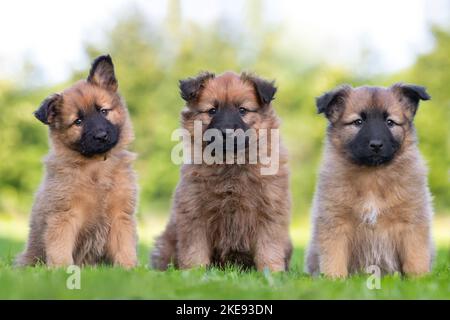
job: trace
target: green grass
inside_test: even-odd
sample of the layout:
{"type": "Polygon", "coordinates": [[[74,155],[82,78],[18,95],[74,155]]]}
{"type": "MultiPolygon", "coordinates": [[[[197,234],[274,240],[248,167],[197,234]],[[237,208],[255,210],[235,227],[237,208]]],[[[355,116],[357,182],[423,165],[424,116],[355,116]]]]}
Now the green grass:
{"type": "Polygon", "coordinates": [[[311,278],[303,273],[303,248],[297,248],[294,252],[291,272],[281,274],[259,273],[255,271],[245,272],[232,268],[226,270],[210,269],[199,269],[186,271],[172,270],[161,272],[150,270],[146,267],[149,248],[141,244],[139,250],[140,267],[130,271],[109,267],[89,267],[81,270],[81,290],[70,290],[65,287],[68,276],[65,269],[51,270],[43,267],[16,269],[11,266],[12,258],[23,248],[23,242],[0,238],[0,299],[7,299],[450,299],[450,253],[447,249],[439,251],[432,274],[419,279],[406,279],[399,276],[387,276],[381,279],[381,290],[369,290],[366,285],[368,275],[353,276],[349,279],[334,281],[322,278],[311,278]]]}
{"type": "Polygon", "coordinates": [[[147,268],[148,256],[154,237],[162,231],[166,222],[165,215],[153,213],[146,215],[139,223],[140,244],[139,249],[139,267],[130,271],[105,266],[84,268],[81,272],[81,290],[67,290],[66,283],[69,276],[65,269],[52,270],[43,266],[34,268],[16,269],[12,267],[13,258],[23,249],[28,230],[26,216],[0,214],[0,299],[433,299],[450,299],[450,215],[440,215],[434,218],[433,233],[438,249],[438,254],[432,273],[424,277],[416,279],[408,279],[397,276],[387,276],[381,279],[381,290],[368,290],[366,283],[369,275],[358,275],[346,280],[333,281],[325,278],[312,278],[303,273],[303,263],[304,249],[308,241],[310,230],[308,220],[296,220],[291,229],[291,234],[296,248],[294,252],[290,271],[282,274],[259,273],[255,271],[243,272],[231,267],[226,270],[210,269],[199,269],[186,271],[174,270],[159,272],[147,268]]]}

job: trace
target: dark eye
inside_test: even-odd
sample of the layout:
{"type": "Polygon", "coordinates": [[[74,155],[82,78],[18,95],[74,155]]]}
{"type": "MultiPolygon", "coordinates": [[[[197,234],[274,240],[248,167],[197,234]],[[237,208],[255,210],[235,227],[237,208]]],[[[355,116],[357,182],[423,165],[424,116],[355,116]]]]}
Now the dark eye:
{"type": "Polygon", "coordinates": [[[208,114],[213,115],[215,115],[217,111],[217,109],[215,108],[210,109],[208,110],[208,114]]]}
{"type": "Polygon", "coordinates": [[[75,120],[74,123],[76,126],[81,126],[83,121],[81,121],[83,120],[79,118],[75,120]]]}
{"type": "Polygon", "coordinates": [[[242,107],[239,108],[239,112],[241,115],[245,115],[247,113],[247,109],[246,109],[242,107]]]}
{"type": "Polygon", "coordinates": [[[391,128],[395,126],[396,124],[393,120],[389,119],[388,119],[386,123],[387,123],[387,126],[391,128]]]}
{"type": "Polygon", "coordinates": [[[359,127],[363,124],[363,120],[362,119],[358,119],[354,121],[353,120],[352,124],[358,127],[359,127]]]}
{"type": "Polygon", "coordinates": [[[100,113],[106,116],[106,114],[107,116],[110,110],[106,109],[102,109],[101,108],[100,113]]]}

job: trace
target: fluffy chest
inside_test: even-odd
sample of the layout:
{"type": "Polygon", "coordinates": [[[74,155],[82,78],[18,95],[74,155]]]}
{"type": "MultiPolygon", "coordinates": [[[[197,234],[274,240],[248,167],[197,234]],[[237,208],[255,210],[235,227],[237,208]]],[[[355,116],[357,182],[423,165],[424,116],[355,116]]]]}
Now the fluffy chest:
{"type": "Polygon", "coordinates": [[[79,167],[66,167],[55,175],[50,176],[50,183],[57,185],[61,198],[66,202],[65,207],[70,208],[84,218],[86,222],[96,220],[100,217],[106,215],[108,204],[111,198],[117,177],[117,171],[110,167],[102,164],[79,167]],[[60,183],[64,180],[64,184],[60,183]]]}
{"type": "Polygon", "coordinates": [[[361,224],[356,228],[353,240],[351,244],[351,251],[352,253],[350,267],[351,265],[352,272],[364,271],[368,266],[378,266],[382,271],[390,273],[398,271],[400,267],[398,257],[398,248],[393,234],[386,228],[374,227],[368,227],[367,225],[361,224]]]}
{"type": "Polygon", "coordinates": [[[202,197],[202,201],[205,214],[219,218],[224,216],[228,217],[231,216],[237,219],[246,219],[246,217],[255,215],[262,204],[265,194],[265,190],[262,183],[245,174],[223,177],[218,177],[209,180],[203,184],[202,197]]]}
{"type": "Polygon", "coordinates": [[[229,252],[249,252],[255,239],[256,231],[259,221],[262,217],[260,213],[263,209],[264,203],[264,189],[261,183],[254,181],[246,174],[230,176],[225,178],[221,177],[217,177],[214,179],[209,179],[202,184],[202,189],[197,200],[201,202],[201,209],[202,215],[206,222],[206,228],[211,242],[214,248],[219,250],[220,254],[226,254],[229,252]]]}
{"type": "Polygon", "coordinates": [[[392,231],[395,224],[395,219],[391,216],[395,214],[393,210],[386,206],[389,204],[381,198],[369,192],[363,200],[354,207],[354,213],[357,217],[354,237],[352,243],[352,265],[353,271],[360,271],[371,265],[376,265],[382,270],[388,272],[393,272],[399,269],[397,249],[395,238],[395,232],[392,231]]]}
{"type": "Polygon", "coordinates": [[[368,191],[356,197],[353,203],[347,204],[347,207],[350,207],[353,215],[357,223],[370,228],[381,227],[385,227],[392,224],[401,223],[402,219],[401,210],[407,203],[402,199],[392,195],[380,194],[372,191],[368,191]]]}
{"type": "Polygon", "coordinates": [[[355,207],[355,213],[362,224],[372,227],[374,227],[378,222],[380,214],[383,212],[384,206],[381,200],[372,193],[369,193],[361,200],[359,205],[355,207]]]}

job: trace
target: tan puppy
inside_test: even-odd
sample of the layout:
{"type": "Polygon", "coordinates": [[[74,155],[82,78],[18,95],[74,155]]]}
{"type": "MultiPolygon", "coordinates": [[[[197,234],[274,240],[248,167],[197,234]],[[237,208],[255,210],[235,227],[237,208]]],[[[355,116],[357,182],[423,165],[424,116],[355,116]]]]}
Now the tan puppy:
{"type": "Polygon", "coordinates": [[[412,275],[419,275],[430,271],[433,249],[430,228],[432,213],[431,197],[427,184],[427,169],[418,151],[413,120],[420,100],[431,99],[424,87],[412,85],[396,84],[388,88],[342,86],[317,98],[318,112],[325,114],[329,121],[325,152],[313,205],[313,232],[306,263],[307,272],[314,274],[322,273],[330,277],[345,277],[351,273],[360,272],[372,265],[378,266],[383,273],[399,272],[412,275]]]}
{"type": "MultiPolygon", "coordinates": [[[[181,179],[175,191],[171,217],[165,232],[158,238],[155,249],[152,254],[152,266],[163,271],[171,263],[180,268],[190,268],[199,266],[235,264],[245,267],[255,267],[259,270],[267,268],[273,271],[287,270],[292,250],[288,230],[290,219],[290,201],[288,181],[287,154],[281,146],[279,157],[279,169],[273,174],[261,175],[261,163],[229,164],[183,164],[181,171],[181,179]]],[[[187,103],[182,113],[182,127],[193,134],[195,121],[199,121],[203,132],[208,129],[219,130],[225,137],[227,130],[278,129],[279,121],[271,105],[276,89],[272,83],[250,75],[227,72],[219,76],[209,73],[204,73],[195,78],[190,78],[180,82],[181,95],[187,103]]],[[[235,142],[233,150],[245,151],[244,144],[240,145],[235,142]]]]}
{"type": "Polygon", "coordinates": [[[51,149],[45,161],[46,172],[44,180],[37,193],[31,216],[29,239],[25,252],[18,256],[16,261],[18,265],[34,265],[39,262],[52,266],[94,264],[106,262],[125,267],[132,267],[136,265],[136,229],[134,215],[137,193],[135,177],[131,164],[136,156],[125,149],[133,141],[133,133],[126,105],[117,92],[118,84],[115,77],[113,64],[109,56],[101,56],[94,61],[87,80],[78,82],[61,93],[52,95],[46,99],[35,113],[36,118],[49,126],[51,149]]]}

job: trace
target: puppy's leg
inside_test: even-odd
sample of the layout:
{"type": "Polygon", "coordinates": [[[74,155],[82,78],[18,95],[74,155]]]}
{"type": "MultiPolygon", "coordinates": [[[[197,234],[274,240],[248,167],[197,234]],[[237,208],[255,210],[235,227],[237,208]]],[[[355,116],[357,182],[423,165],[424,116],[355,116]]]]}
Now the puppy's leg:
{"type": "Polygon", "coordinates": [[[40,262],[45,263],[45,251],[43,245],[39,243],[40,240],[34,237],[30,236],[25,251],[19,254],[14,261],[14,265],[18,267],[34,266],[40,262]]]}
{"type": "Polygon", "coordinates": [[[28,266],[33,266],[40,262],[45,263],[45,251],[42,236],[43,236],[42,232],[42,227],[43,223],[37,218],[35,214],[32,214],[32,220],[30,226],[30,231],[27,243],[26,248],[22,253],[17,256],[15,260],[14,265],[19,267],[28,266]]]}
{"type": "Polygon", "coordinates": [[[313,276],[318,276],[320,273],[320,268],[319,255],[317,235],[317,223],[313,220],[312,226],[312,230],[311,239],[305,255],[305,262],[304,271],[313,276]]]}
{"type": "Polygon", "coordinates": [[[432,256],[429,230],[427,226],[409,226],[401,231],[401,244],[400,255],[402,267],[402,272],[408,275],[417,276],[430,272],[431,264],[431,258],[432,256]]]}
{"type": "Polygon", "coordinates": [[[76,238],[81,226],[81,221],[80,216],[73,211],[70,211],[62,213],[54,213],[49,218],[44,237],[46,257],[47,266],[56,267],[66,266],[74,264],[73,255],[73,250],[74,252],[76,238]]]}
{"type": "Polygon", "coordinates": [[[136,266],[137,262],[137,257],[136,246],[137,248],[136,224],[133,216],[124,212],[115,214],[112,219],[107,249],[109,258],[110,257],[114,264],[126,268],[131,268],[136,266]]]}
{"type": "Polygon", "coordinates": [[[176,237],[176,228],[173,219],[171,219],[162,235],[157,238],[154,249],[151,254],[151,264],[153,268],[160,270],[167,270],[170,263],[174,263],[176,267],[176,246],[177,242],[176,237]]]}
{"type": "Polygon", "coordinates": [[[289,238],[287,243],[285,245],[285,271],[288,271],[290,266],[291,259],[293,251],[293,245],[290,238],[289,238]]]}
{"type": "Polygon", "coordinates": [[[319,259],[320,271],[327,276],[333,278],[344,278],[348,276],[349,271],[350,249],[350,241],[352,234],[352,226],[345,219],[333,218],[324,220],[320,218],[317,221],[317,235],[319,251],[319,259]]]}
{"type": "Polygon", "coordinates": [[[181,269],[187,269],[202,266],[208,266],[211,261],[211,251],[206,232],[206,227],[201,220],[203,219],[192,219],[190,214],[185,213],[177,215],[177,244],[178,264],[181,269]]]}
{"type": "Polygon", "coordinates": [[[307,251],[305,262],[305,271],[310,274],[314,276],[315,276],[319,275],[320,271],[319,261],[319,257],[315,243],[316,241],[317,240],[313,239],[307,251]]]}
{"type": "Polygon", "coordinates": [[[125,268],[131,268],[137,266],[137,235],[136,224],[134,215],[136,204],[136,191],[134,174],[128,167],[125,170],[118,173],[115,178],[116,189],[110,191],[108,195],[108,206],[107,210],[111,223],[107,244],[107,255],[114,264],[125,268]]]}
{"type": "Polygon", "coordinates": [[[288,238],[288,231],[285,227],[278,225],[271,225],[269,226],[264,226],[262,229],[258,230],[255,252],[255,265],[258,271],[262,271],[266,268],[273,272],[284,271],[287,269],[286,262],[287,261],[286,256],[287,251],[286,248],[286,243],[291,242],[288,238]]]}

